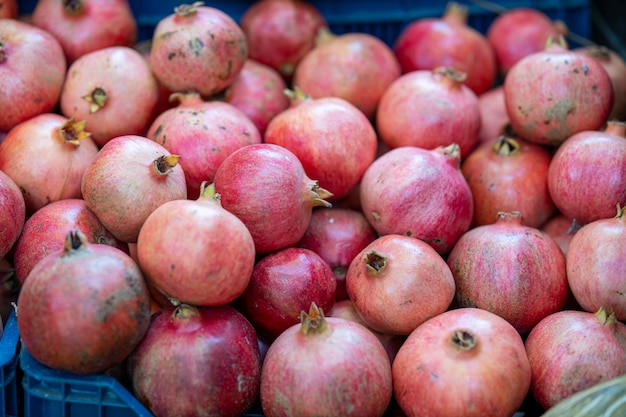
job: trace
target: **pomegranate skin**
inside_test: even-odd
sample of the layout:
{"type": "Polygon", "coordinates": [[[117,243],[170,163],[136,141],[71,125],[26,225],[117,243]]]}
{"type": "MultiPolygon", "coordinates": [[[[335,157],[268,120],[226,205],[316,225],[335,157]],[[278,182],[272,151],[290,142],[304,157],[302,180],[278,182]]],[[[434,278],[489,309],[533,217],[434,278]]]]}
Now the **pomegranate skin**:
{"type": "Polygon", "coordinates": [[[196,307],[182,303],[179,307],[170,306],[162,309],[153,315],[148,332],[135,351],[129,356],[128,365],[133,391],[139,400],[156,416],[174,416],[186,417],[211,416],[238,417],[247,411],[258,397],[261,367],[260,353],[256,335],[250,323],[231,306],[209,307],[196,307]],[[189,387],[181,390],[181,386],[189,387]]]}
{"type": "Polygon", "coordinates": [[[418,238],[428,242],[439,254],[445,254],[450,251],[459,237],[469,229],[473,214],[473,200],[470,188],[460,170],[460,152],[457,144],[448,147],[429,150],[413,147],[401,147],[388,151],[375,160],[367,169],[360,183],[360,199],[362,210],[368,221],[380,235],[391,234],[400,234],[418,238]]]}
{"type": "Polygon", "coordinates": [[[535,326],[526,339],[525,345],[532,372],[531,386],[530,390],[533,396],[541,406],[547,409],[578,392],[626,373],[626,325],[616,320],[607,309],[601,308],[596,313],[570,310],[559,311],[546,317],[535,326]]]}
{"type": "Polygon", "coordinates": [[[26,219],[26,211],[24,199],[21,191],[15,182],[4,172],[0,171],[0,259],[4,258],[5,255],[11,251],[18,240],[24,227],[26,219]]]}
{"type": "Polygon", "coordinates": [[[509,119],[505,103],[503,86],[499,85],[481,94],[478,98],[481,115],[481,127],[478,136],[478,142],[479,144],[497,139],[501,135],[506,134],[506,130],[509,123],[509,119]]]}
{"type": "Polygon", "coordinates": [[[51,112],[56,107],[59,100],[67,68],[67,62],[62,48],[59,42],[52,34],[33,25],[13,19],[1,19],[0,24],[0,77],[3,81],[0,91],[0,132],[7,132],[18,124],[40,114],[51,112]]]}
{"type": "Polygon", "coordinates": [[[594,312],[603,307],[612,309],[616,318],[622,321],[626,321],[626,296],[622,290],[626,284],[626,214],[623,208],[618,207],[618,214],[612,218],[601,219],[591,222],[580,228],[572,238],[569,246],[566,264],[568,282],[575,299],[586,312],[594,312]]]}
{"type": "Polygon", "coordinates": [[[571,241],[576,232],[580,229],[580,226],[576,224],[576,222],[559,212],[558,212],[545,222],[540,229],[554,239],[561,249],[567,259],[567,255],[571,241]]]}
{"type": "Polygon", "coordinates": [[[0,18],[15,19],[18,17],[19,12],[18,7],[17,0],[0,0],[0,18]]]}
{"type": "Polygon", "coordinates": [[[575,220],[580,225],[604,218],[609,218],[615,216],[615,204],[626,206],[626,123],[609,121],[605,129],[598,131],[585,131],[571,136],[558,148],[551,160],[548,175],[548,185],[551,196],[557,208],[567,217],[575,220]]]}
{"type": "Polygon", "coordinates": [[[501,212],[493,224],[481,226],[471,229],[461,237],[448,256],[447,261],[456,282],[455,307],[477,307],[501,316],[522,334],[526,334],[542,319],[548,315],[563,309],[567,300],[568,290],[564,256],[557,244],[549,236],[538,229],[524,226],[520,212],[501,212]]]}

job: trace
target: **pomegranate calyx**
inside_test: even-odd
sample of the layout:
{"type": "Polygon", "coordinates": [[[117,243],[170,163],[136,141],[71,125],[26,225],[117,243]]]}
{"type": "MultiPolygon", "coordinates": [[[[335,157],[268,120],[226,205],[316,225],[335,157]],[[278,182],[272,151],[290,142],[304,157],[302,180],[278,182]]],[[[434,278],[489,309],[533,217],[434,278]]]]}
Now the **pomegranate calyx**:
{"type": "Polygon", "coordinates": [[[174,8],[174,11],[177,16],[186,17],[192,16],[196,14],[198,8],[204,5],[204,2],[200,1],[189,4],[182,4],[174,8]]]}
{"type": "Polygon", "coordinates": [[[545,51],[546,50],[557,50],[555,51],[564,50],[569,50],[569,46],[564,36],[563,35],[559,35],[555,42],[554,37],[550,36],[546,41],[545,51]]]}
{"type": "Polygon", "coordinates": [[[188,319],[194,317],[198,317],[200,314],[196,306],[184,303],[180,303],[175,309],[172,314],[173,318],[180,319],[188,319]]]}
{"type": "Polygon", "coordinates": [[[510,212],[498,212],[497,215],[496,223],[503,224],[507,224],[522,225],[522,213],[519,211],[512,211],[510,212]]]}
{"type": "Polygon", "coordinates": [[[476,337],[471,331],[462,329],[455,329],[450,338],[450,342],[457,350],[468,351],[474,349],[478,343],[478,341],[476,337]]]}
{"type": "Polygon", "coordinates": [[[162,155],[153,161],[153,165],[155,169],[159,175],[165,175],[169,173],[178,163],[180,156],[178,155],[162,155]]]}
{"type": "Polygon", "coordinates": [[[623,138],[626,138],[626,122],[622,121],[614,120],[608,120],[605,129],[605,133],[608,133],[613,134],[619,136],[623,138]]]}
{"type": "Polygon", "coordinates": [[[67,256],[77,251],[86,249],[88,243],[86,237],[82,231],[78,230],[74,230],[67,233],[64,243],[64,247],[63,252],[61,256],[67,256]]]}
{"type": "Polygon", "coordinates": [[[84,8],[84,1],[82,0],[64,0],[63,3],[63,9],[69,14],[73,15],[77,15],[83,12],[84,8]]]}
{"type": "Polygon", "coordinates": [[[337,37],[328,27],[324,26],[318,30],[318,31],[315,37],[314,42],[315,46],[318,46],[331,40],[337,37]]]}
{"type": "Polygon", "coordinates": [[[469,16],[469,9],[467,6],[454,1],[451,1],[447,3],[442,19],[448,22],[452,23],[463,24],[467,24],[469,16]]]}
{"type": "Polygon", "coordinates": [[[0,42],[0,63],[4,62],[7,58],[6,47],[3,41],[1,39],[0,42]]]}
{"type": "Polygon", "coordinates": [[[380,275],[386,270],[388,257],[385,255],[375,250],[373,250],[366,253],[364,260],[365,264],[366,273],[371,276],[380,275]]]}
{"type": "Polygon", "coordinates": [[[616,326],[617,319],[616,319],[614,311],[611,307],[605,307],[601,306],[598,310],[594,315],[603,326],[616,326]]]}
{"type": "Polygon", "coordinates": [[[200,194],[199,199],[205,200],[209,200],[213,201],[221,206],[221,199],[220,194],[216,192],[214,182],[207,185],[207,181],[203,181],[200,186],[200,194]]]}
{"type": "Polygon", "coordinates": [[[519,142],[513,138],[509,137],[505,135],[501,135],[494,144],[492,148],[493,152],[497,155],[504,156],[510,156],[514,155],[519,152],[520,148],[519,142]]]}
{"type": "Polygon", "coordinates": [[[320,187],[317,180],[314,180],[310,188],[310,193],[312,197],[311,200],[313,207],[320,206],[328,207],[332,207],[332,204],[325,199],[332,197],[334,195],[329,191],[320,187]]]}
{"type": "Polygon", "coordinates": [[[104,107],[108,98],[106,91],[103,87],[96,87],[89,93],[80,97],[89,103],[89,113],[92,114],[104,107]]]}
{"type": "Polygon", "coordinates": [[[567,229],[566,234],[572,234],[578,231],[582,226],[577,223],[576,219],[573,219],[571,224],[569,228],[567,229]]]}
{"type": "Polygon", "coordinates": [[[188,91],[184,92],[175,92],[170,94],[167,100],[171,103],[177,102],[181,105],[192,103],[201,103],[202,101],[201,95],[196,91],[188,91]]]}
{"type": "Polygon", "coordinates": [[[319,334],[324,332],[328,329],[328,324],[326,320],[322,309],[317,306],[315,302],[312,302],[308,314],[303,309],[300,314],[301,328],[301,332],[306,336],[319,334]]]}
{"type": "Polygon", "coordinates": [[[312,98],[301,89],[296,86],[292,89],[286,89],[282,91],[286,95],[290,102],[291,107],[296,106],[307,100],[312,98]]]}
{"type": "Polygon", "coordinates": [[[82,140],[92,135],[90,132],[85,131],[86,120],[76,122],[73,117],[63,123],[60,127],[58,131],[61,137],[65,143],[70,143],[74,145],[79,145],[81,140],[82,140]]]}
{"type": "Polygon", "coordinates": [[[615,218],[618,219],[626,219],[626,211],[624,207],[621,207],[620,203],[619,202],[616,204],[617,212],[615,218]]]}
{"type": "Polygon", "coordinates": [[[433,75],[438,78],[439,81],[450,87],[460,88],[462,84],[466,81],[467,77],[467,73],[449,67],[441,66],[432,70],[433,75]]]}

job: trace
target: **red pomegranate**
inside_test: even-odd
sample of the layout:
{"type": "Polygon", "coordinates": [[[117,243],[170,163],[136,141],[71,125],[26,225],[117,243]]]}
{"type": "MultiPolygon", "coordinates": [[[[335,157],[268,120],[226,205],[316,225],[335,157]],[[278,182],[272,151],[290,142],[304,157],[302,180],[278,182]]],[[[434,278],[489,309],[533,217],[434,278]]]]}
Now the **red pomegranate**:
{"type": "Polygon", "coordinates": [[[526,226],[519,212],[500,212],[494,224],[472,228],[460,238],[448,256],[447,261],[456,282],[455,307],[476,307],[489,311],[506,319],[521,334],[526,334],[542,319],[548,315],[563,309],[568,295],[568,285],[565,266],[565,258],[558,245],[549,236],[538,229],[526,226]]]}
{"type": "Polygon", "coordinates": [[[471,191],[460,169],[460,151],[458,145],[454,144],[447,147],[441,147],[431,150],[408,146],[393,149],[378,157],[367,169],[360,184],[360,198],[363,214],[379,234],[401,234],[427,241],[441,255],[450,251],[459,237],[469,229],[473,214],[473,200],[471,191]]]}
{"type": "Polygon", "coordinates": [[[248,56],[248,48],[246,36],[239,25],[226,13],[214,7],[204,6],[201,1],[191,4],[184,4],[174,8],[174,13],[164,17],[158,22],[153,32],[150,64],[158,80],[168,89],[173,92],[196,91],[203,96],[207,97],[222,91],[232,83],[241,70],[248,56]]]}
{"type": "Polygon", "coordinates": [[[17,19],[19,11],[18,8],[17,0],[0,0],[0,18],[13,19],[17,19]]]}
{"type": "Polygon", "coordinates": [[[0,132],[7,132],[16,125],[37,115],[53,111],[58,104],[67,68],[67,64],[62,47],[59,42],[52,34],[33,25],[13,19],[1,19],[0,24],[0,77],[2,84],[0,91],[0,132]]]}
{"type": "Polygon", "coordinates": [[[381,98],[376,116],[376,124],[379,138],[391,148],[403,146],[415,146],[426,149],[433,149],[439,146],[447,146],[454,143],[459,146],[463,159],[477,145],[481,124],[481,115],[480,106],[476,94],[463,84],[465,74],[448,67],[439,67],[432,70],[417,70],[404,75],[393,82],[386,90],[381,98]]]}
{"type": "Polygon", "coordinates": [[[442,17],[420,18],[409,23],[396,39],[393,48],[404,74],[417,70],[432,70],[441,66],[449,67],[468,75],[464,83],[475,93],[479,95],[491,88],[496,78],[497,70],[495,55],[485,35],[468,25],[468,7],[450,0],[442,17]]]}
{"type": "Polygon", "coordinates": [[[600,129],[606,121],[612,108],[614,97],[610,79],[605,69],[594,59],[572,51],[561,36],[559,43],[555,40],[549,43],[542,51],[531,54],[518,61],[509,71],[503,83],[507,112],[514,131],[522,138],[528,141],[544,145],[558,146],[575,133],[583,131],[600,129]]]}
{"type": "Polygon", "coordinates": [[[553,201],[561,213],[581,225],[600,219],[614,217],[616,203],[626,207],[626,122],[609,121],[605,129],[596,131],[583,131],[568,138],[557,150],[552,158],[548,173],[548,188],[553,201]]]}
{"type": "Polygon", "coordinates": [[[24,197],[18,185],[6,174],[0,170],[0,259],[9,253],[21,235],[26,219],[26,211],[24,197]]]}
{"type": "Polygon", "coordinates": [[[127,254],[111,246],[98,244],[89,244],[81,231],[72,231],[67,234],[64,248],[48,255],[36,264],[22,286],[18,300],[18,324],[22,344],[38,361],[51,368],[79,374],[90,374],[103,372],[125,360],[143,338],[150,324],[150,297],[140,269],[127,254]]]}

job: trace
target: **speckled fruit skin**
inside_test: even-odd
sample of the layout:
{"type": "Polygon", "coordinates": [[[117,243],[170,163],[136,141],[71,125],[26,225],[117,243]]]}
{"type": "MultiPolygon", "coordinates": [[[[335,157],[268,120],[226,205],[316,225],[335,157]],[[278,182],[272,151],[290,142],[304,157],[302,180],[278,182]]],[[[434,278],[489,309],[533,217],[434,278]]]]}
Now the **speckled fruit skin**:
{"type": "Polygon", "coordinates": [[[261,378],[260,398],[264,414],[268,417],[302,416],[357,417],[382,417],[392,397],[391,368],[387,354],[382,345],[373,333],[360,324],[346,319],[326,316],[327,328],[318,334],[303,333],[301,324],[294,325],[288,329],[271,344],[264,361],[261,378]]]}
{"type": "Polygon", "coordinates": [[[130,356],[128,361],[133,391],[139,400],[157,416],[172,416],[187,417],[210,416],[238,417],[250,408],[258,397],[261,368],[261,357],[256,335],[252,326],[239,312],[230,306],[210,307],[197,307],[184,304],[178,307],[170,306],[154,314],[147,334],[137,348],[130,356]]]}
{"type": "MultiPolygon", "coordinates": [[[[18,323],[22,343],[37,360],[50,368],[81,374],[90,374],[103,372],[124,360],[144,337],[150,322],[150,296],[140,269],[130,256],[118,249],[107,245],[89,244],[81,238],[85,245],[78,247],[68,234],[65,247],[46,256],[35,265],[22,286],[18,300],[18,323]]],[[[70,232],[75,236],[81,232],[70,232]]]]}
{"type": "Polygon", "coordinates": [[[0,171],[0,259],[4,257],[13,247],[18,240],[25,224],[26,216],[25,202],[22,193],[16,183],[4,172],[0,171]]]}
{"type": "Polygon", "coordinates": [[[56,107],[60,97],[67,68],[67,64],[62,47],[59,42],[52,34],[33,25],[13,19],[1,19],[0,24],[0,39],[3,45],[0,49],[0,77],[3,81],[0,91],[0,131],[6,132],[19,123],[40,114],[50,112],[56,107]]]}
{"type": "Polygon", "coordinates": [[[455,283],[450,269],[443,258],[427,243],[418,239],[401,235],[390,234],[379,237],[362,250],[351,263],[347,273],[346,286],[349,297],[357,311],[367,325],[377,331],[386,334],[407,335],[426,320],[446,311],[452,302],[455,294],[455,283]]]}
{"type": "Polygon", "coordinates": [[[170,91],[177,92],[194,90],[207,97],[222,91],[232,83],[241,70],[248,56],[248,46],[246,37],[239,25],[226,13],[213,7],[203,6],[191,6],[184,12],[178,7],[178,11],[160,20],[154,30],[150,59],[151,66],[158,80],[170,91]]]}
{"type": "Polygon", "coordinates": [[[552,43],[543,50],[524,57],[510,69],[504,82],[505,103],[513,130],[524,140],[543,145],[558,146],[571,136],[582,131],[600,129],[606,121],[612,109],[614,97],[610,79],[605,69],[592,58],[569,50],[565,45],[552,43]]]}
{"type": "Polygon", "coordinates": [[[532,371],[531,392],[533,396],[541,406],[547,409],[577,392],[626,373],[626,324],[615,320],[605,308],[594,312],[566,310],[549,315],[537,324],[530,333],[525,342],[526,350],[532,371]]]}
{"type": "Polygon", "coordinates": [[[526,334],[542,319],[548,315],[563,309],[567,298],[568,290],[564,255],[554,240],[538,229],[523,225],[522,215],[518,212],[501,212],[494,223],[471,229],[461,237],[447,258],[447,262],[453,274],[456,283],[455,306],[464,307],[475,307],[487,310],[504,318],[516,328],[520,334],[526,334]]]}
{"type": "Polygon", "coordinates": [[[392,365],[394,396],[402,410],[409,417],[428,416],[509,417],[517,411],[526,397],[530,385],[531,373],[522,338],[510,324],[499,316],[481,309],[471,308],[462,308],[447,311],[427,321],[410,334],[399,350],[392,365]]]}

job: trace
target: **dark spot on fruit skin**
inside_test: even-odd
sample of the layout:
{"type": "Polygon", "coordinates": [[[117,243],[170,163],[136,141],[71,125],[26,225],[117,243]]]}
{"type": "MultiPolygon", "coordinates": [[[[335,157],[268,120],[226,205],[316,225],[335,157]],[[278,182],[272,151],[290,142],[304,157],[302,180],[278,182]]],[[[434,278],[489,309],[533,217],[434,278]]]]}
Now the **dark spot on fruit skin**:
{"type": "Polygon", "coordinates": [[[172,60],[176,55],[176,53],[174,52],[170,52],[167,57],[168,60],[172,60]]]}
{"type": "Polygon", "coordinates": [[[587,65],[583,65],[583,68],[582,66],[584,74],[587,75],[587,74],[589,70],[588,66],[587,65]]]}
{"type": "Polygon", "coordinates": [[[163,129],[163,125],[159,125],[155,132],[155,136],[157,136],[158,137],[161,133],[163,129]]]}

